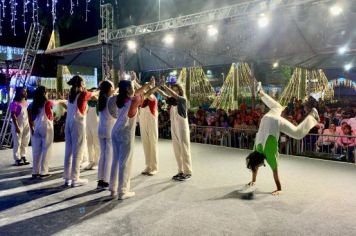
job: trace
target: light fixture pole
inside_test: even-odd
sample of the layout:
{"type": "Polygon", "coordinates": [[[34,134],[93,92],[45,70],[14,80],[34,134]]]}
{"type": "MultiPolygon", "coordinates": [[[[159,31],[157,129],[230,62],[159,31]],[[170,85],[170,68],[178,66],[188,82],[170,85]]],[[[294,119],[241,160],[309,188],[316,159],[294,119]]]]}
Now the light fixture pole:
{"type": "Polygon", "coordinates": [[[161,12],[160,14],[161,8],[161,0],[158,0],[158,21],[162,20],[161,19],[161,12]]]}

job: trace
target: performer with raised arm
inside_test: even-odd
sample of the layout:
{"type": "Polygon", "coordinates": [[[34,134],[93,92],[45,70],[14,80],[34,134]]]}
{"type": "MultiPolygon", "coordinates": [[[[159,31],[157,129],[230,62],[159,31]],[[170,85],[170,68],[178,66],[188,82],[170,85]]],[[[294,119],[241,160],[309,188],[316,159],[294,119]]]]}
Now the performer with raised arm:
{"type": "MultiPolygon", "coordinates": [[[[158,103],[155,95],[149,91],[145,90],[142,95],[143,97],[143,101],[141,105],[139,116],[140,133],[144,151],[145,157],[145,162],[146,166],[144,170],[140,173],[144,175],[151,176],[157,174],[158,170],[158,103]],[[150,95],[146,95],[146,93],[150,95]]],[[[148,89],[154,89],[155,85],[155,81],[152,77],[150,81],[151,85],[148,89]]]]}
{"type": "Polygon", "coordinates": [[[187,114],[187,100],[184,94],[183,88],[178,84],[173,84],[171,89],[165,85],[161,87],[165,90],[163,91],[159,90],[162,96],[167,97],[167,103],[171,106],[170,110],[171,128],[172,139],[173,147],[178,167],[178,173],[172,177],[173,180],[182,181],[189,180],[192,175],[192,167],[190,147],[190,132],[187,114]]]}
{"type": "Polygon", "coordinates": [[[263,117],[260,123],[259,129],[255,139],[254,151],[246,158],[247,168],[252,169],[252,181],[246,185],[249,187],[255,186],[259,166],[263,165],[265,159],[273,171],[273,175],[277,189],[271,193],[274,195],[279,195],[282,191],[282,189],[278,173],[278,164],[277,159],[279,154],[278,151],[278,143],[280,132],[281,132],[295,139],[301,139],[318,123],[319,119],[318,111],[314,108],[312,108],[308,116],[297,126],[296,126],[281,116],[284,107],[277,102],[263,91],[260,81],[257,87],[257,91],[263,102],[270,109],[263,117]]]}
{"type": "MultiPolygon", "coordinates": [[[[111,196],[115,198],[118,194],[118,199],[122,200],[128,198],[135,196],[134,192],[130,191],[130,175],[132,164],[132,160],[134,144],[136,121],[138,111],[138,107],[142,104],[141,96],[135,95],[135,89],[132,81],[126,80],[121,80],[119,83],[119,93],[116,97],[116,103],[118,110],[118,116],[112,131],[113,153],[113,158],[111,171],[109,188],[111,192],[111,196]]],[[[146,84],[137,90],[136,94],[138,94],[142,91],[148,88],[151,84],[146,84]]]]}
{"type": "Polygon", "coordinates": [[[85,83],[83,78],[77,75],[71,78],[68,83],[71,87],[68,100],[66,121],[65,128],[65,149],[64,168],[64,172],[65,186],[70,186],[74,187],[83,185],[87,184],[88,180],[80,178],[80,164],[83,157],[85,147],[86,131],[86,113],[87,103],[90,98],[98,95],[99,91],[91,92],[85,90],[85,83]]]}

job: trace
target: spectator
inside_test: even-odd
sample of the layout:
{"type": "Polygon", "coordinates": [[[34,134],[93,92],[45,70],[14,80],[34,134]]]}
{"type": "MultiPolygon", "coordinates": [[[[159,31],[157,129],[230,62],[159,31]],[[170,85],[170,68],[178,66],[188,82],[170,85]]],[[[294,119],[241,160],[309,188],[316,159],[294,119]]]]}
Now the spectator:
{"type": "Polygon", "coordinates": [[[335,147],[336,141],[338,137],[337,136],[338,134],[336,130],[336,126],[335,124],[331,124],[329,129],[325,129],[322,134],[318,139],[317,142],[317,150],[318,152],[321,148],[321,152],[325,152],[330,153],[330,152],[334,153],[335,151],[335,147]]]}
{"type": "Polygon", "coordinates": [[[355,156],[354,152],[356,144],[356,137],[349,137],[353,135],[353,133],[350,125],[346,124],[343,129],[344,135],[337,138],[338,154],[346,154],[346,157],[348,161],[354,163],[355,161],[355,156]]]}

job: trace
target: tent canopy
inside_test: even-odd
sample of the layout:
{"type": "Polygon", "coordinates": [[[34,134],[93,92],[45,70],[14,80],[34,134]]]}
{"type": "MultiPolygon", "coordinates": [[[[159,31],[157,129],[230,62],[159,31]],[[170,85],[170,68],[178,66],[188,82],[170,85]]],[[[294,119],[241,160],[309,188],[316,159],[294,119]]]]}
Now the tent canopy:
{"type": "MultiPolygon", "coordinates": [[[[124,54],[124,68],[129,70],[148,71],[195,66],[206,66],[227,64],[240,61],[270,63],[277,61],[281,64],[307,68],[336,69],[342,69],[346,63],[356,63],[356,29],[353,25],[356,21],[356,0],[344,1],[349,7],[344,9],[342,15],[335,17],[330,16],[329,11],[330,3],[299,6],[288,10],[282,10],[271,12],[271,22],[266,28],[259,28],[255,16],[244,19],[226,20],[214,23],[220,33],[215,37],[208,37],[207,32],[207,25],[196,25],[178,29],[170,32],[175,38],[174,44],[170,46],[163,45],[162,39],[167,32],[153,33],[140,36],[133,39],[139,44],[135,53],[127,51],[124,39],[111,42],[114,46],[114,68],[120,68],[119,59],[120,52],[124,54]],[[338,48],[345,45],[348,49],[345,55],[338,55],[338,48]]],[[[49,55],[61,56],[59,64],[101,67],[101,45],[96,36],[82,41],[44,52],[49,55]]]]}

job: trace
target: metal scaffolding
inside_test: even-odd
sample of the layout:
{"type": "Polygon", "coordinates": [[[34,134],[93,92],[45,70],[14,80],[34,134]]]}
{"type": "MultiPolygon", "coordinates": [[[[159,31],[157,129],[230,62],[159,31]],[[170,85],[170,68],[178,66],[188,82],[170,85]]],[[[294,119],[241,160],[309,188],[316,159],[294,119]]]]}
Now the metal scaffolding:
{"type": "Polygon", "coordinates": [[[171,30],[194,25],[212,23],[227,19],[234,20],[252,16],[257,16],[262,13],[272,10],[279,10],[290,9],[301,5],[326,3],[332,0],[272,0],[268,1],[264,0],[252,0],[225,7],[201,12],[169,19],[147,24],[136,26],[132,26],[116,30],[108,31],[108,41],[123,39],[148,34],[163,31],[171,30]]]}
{"type": "MultiPolygon", "coordinates": [[[[20,65],[17,72],[15,76],[16,80],[15,85],[17,87],[26,85],[28,79],[31,75],[33,67],[38,50],[39,46],[42,36],[43,28],[41,25],[33,23],[30,28],[29,32],[25,46],[24,53],[22,57],[20,65]]],[[[0,133],[1,143],[0,147],[10,147],[12,142],[12,137],[9,125],[11,120],[10,116],[9,105],[7,111],[3,119],[1,132],[0,133]]],[[[12,101],[13,97],[9,100],[12,101]]]]}
{"type": "Polygon", "coordinates": [[[113,46],[109,41],[108,35],[113,31],[114,27],[114,17],[113,8],[111,4],[104,4],[100,6],[100,14],[102,21],[102,29],[99,30],[98,35],[98,42],[102,44],[102,70],[103,80],[110,79],[108,80],[112,80],[114,79],[113,70],[113,46]]]}

